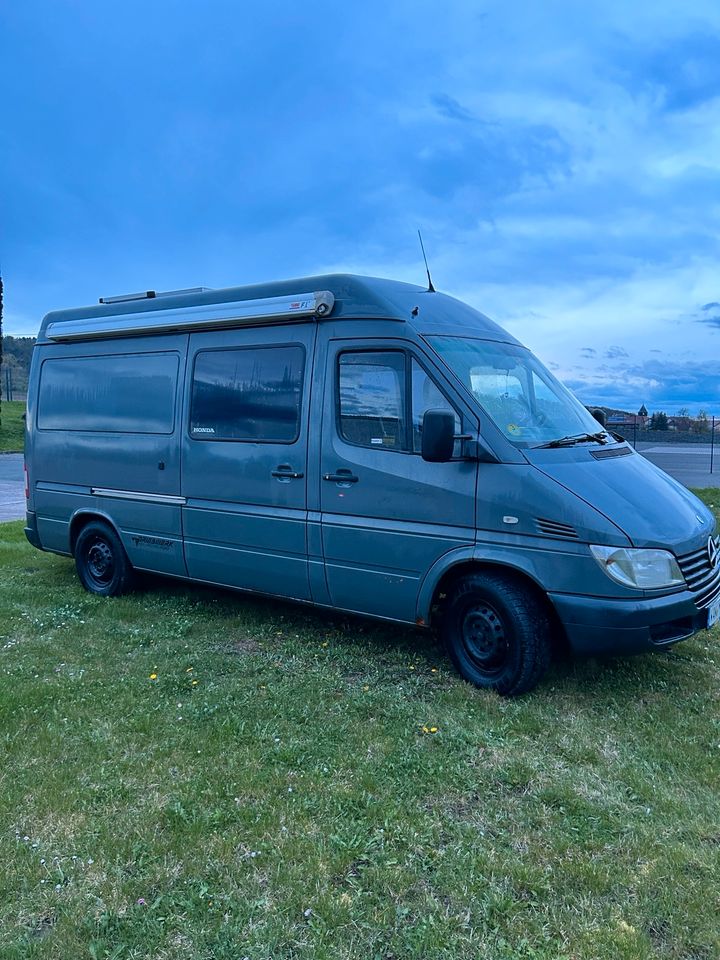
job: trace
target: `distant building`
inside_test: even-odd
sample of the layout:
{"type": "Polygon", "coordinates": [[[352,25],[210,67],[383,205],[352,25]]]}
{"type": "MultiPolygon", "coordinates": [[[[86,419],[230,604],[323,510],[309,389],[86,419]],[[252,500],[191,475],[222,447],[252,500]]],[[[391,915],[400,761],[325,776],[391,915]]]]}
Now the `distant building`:
{"type": "Polygon", "coordinates": [[[647,412],[643,415],[639,414],[635,414],[623,411],[613,411],[607,414],[607,425],[615,427],[631,427],[644,428],[647,420],[647,412]]]}

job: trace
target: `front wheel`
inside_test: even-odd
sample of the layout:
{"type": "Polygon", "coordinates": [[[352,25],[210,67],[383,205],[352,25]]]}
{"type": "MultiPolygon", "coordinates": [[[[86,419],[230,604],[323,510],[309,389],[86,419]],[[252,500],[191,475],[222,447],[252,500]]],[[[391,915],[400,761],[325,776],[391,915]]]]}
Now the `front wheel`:
{"type": "Polygon", "coordinates": [[[550,662],[550,625],[545,606],[532,590],[510,576],[489,572],[463,577],[449,594],[442,621],[441,634],[453,663],[464,678],[478,687],[493,690],[504,696],[517,696],[534,688],[543,676],[550,662]]]}
{"type": "Polygon", "coordinates": [[[134,576],[132,567],[120,539],[111,527],[101,522],[89,522],[81,531],[76,541],[74,553],[77,573],[84,588],[92,593],[103,596],[117,596],[128,591],[132,588],[134,576]]]}

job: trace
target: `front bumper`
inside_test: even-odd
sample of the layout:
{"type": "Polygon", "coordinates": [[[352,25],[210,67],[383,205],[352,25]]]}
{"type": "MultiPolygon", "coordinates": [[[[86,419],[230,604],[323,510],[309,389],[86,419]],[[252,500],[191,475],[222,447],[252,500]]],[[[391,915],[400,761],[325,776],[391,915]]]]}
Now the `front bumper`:
{"type": "Polygon", "coordinates": [[[635,600],[615,600],[563,594],[548,594],[563,625],[573,652],[579,655],[626,655],[661,648],[688,638],[707,626],[708,610],[696,608],[692,592],[684,591],[667,596],[635,600]]]}

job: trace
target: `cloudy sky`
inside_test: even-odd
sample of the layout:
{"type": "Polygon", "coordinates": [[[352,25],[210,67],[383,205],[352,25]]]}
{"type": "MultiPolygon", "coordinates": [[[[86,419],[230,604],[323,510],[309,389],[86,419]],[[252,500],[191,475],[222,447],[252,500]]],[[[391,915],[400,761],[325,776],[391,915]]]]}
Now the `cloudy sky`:
{"type": "Polygon", "coordinates": [[[683,405],[720,415],[720,4],[715,0],[658,0],[643,4],[601,0],[517,0],[313,2],[212,0],[26,1],[2,6],[0,14],[0,82],[5,95],[0,133],[0,262],[6,285],[6,333],[33,334],[44,311],[134,289],[229,285],[340,269],[423,282],[416,228],[422,226],[436,286],[481,308],[526,343],[587,402],[673,411],[683,405]]]}

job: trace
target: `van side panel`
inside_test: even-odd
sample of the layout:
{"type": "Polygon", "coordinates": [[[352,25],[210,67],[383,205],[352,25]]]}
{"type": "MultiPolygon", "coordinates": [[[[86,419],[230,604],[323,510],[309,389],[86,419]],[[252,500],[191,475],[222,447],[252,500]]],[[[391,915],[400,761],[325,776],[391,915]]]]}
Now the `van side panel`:
{"type": "Polygon", "coordinates": [[[103,516],[117,528],[132,564],[139,568],[186,576],[183,553],[180,499],[180,399],[187,344],[186,335],[139,340],[51,345],[37,348],[37,399],[32,409],[32,497],[40,542],[46,550],[71,553],[71,521],[92,514],[103,516]]]}

